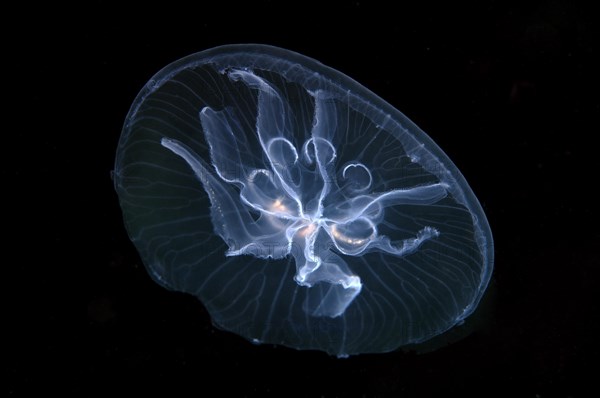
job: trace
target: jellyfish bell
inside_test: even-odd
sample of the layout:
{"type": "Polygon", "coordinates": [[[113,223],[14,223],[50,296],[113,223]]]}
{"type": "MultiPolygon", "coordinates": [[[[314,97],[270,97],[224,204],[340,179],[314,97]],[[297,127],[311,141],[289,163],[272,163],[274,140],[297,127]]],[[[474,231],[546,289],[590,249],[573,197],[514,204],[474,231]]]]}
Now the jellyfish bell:
{"type": "Polygon", "coordinates": [[[428,341],[462,323],[476,308],[487,287],[493,268],[493,244],[491,232],[482,208],[460,172],[436,144],[399,111],[350,78],[307,57],[283,49],[261,45],[233,45],[219,47],[188,56],[164,68],[139,92],[126,119],[117,151],[114,177],[127,230],[152,278],[165,287],[195,295],[203,302],[217,327],[232,331],[254,342],[275,343],[298,349],[317,349],[342,357],[355,354],[387,352],[428,341]]]}

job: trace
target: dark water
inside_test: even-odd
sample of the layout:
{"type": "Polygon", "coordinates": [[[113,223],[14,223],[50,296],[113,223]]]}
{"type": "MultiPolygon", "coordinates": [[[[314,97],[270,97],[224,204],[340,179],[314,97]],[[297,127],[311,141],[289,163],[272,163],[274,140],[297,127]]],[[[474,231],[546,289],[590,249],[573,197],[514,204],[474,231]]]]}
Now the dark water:
{"type": "Polygon", "coordinates": [[[291,391],[306,396],[446,396],[456,394],[494,396],[584,396],[596,373],[598,310],[594,297],[599,274],[597,197],[591,192],[598,183],[597,146],[590,141],[600,132],[597,77],[599,45],[590,10],[565,1],[538,2],[528,6],[481,2],[476,7],[424,6],[394,10],[348,1],[335,13],[297,4],[298,12],[279,10],[280,5],[268,1],[245,5],[241,23],[228,20],[232,5],[214,11],[180,8],[138,10],[139,14],[95,3],[74,19],[60,20],[65,33],[56,33],[57,26],[30,24],[39,29],[30,49],[19,47],[16,68],[32,75],[36,59],[49,67],[45,84],[20,92],[26,112],[35,123],[40,145],[32,154],[40,163],[34,167],[21,156],[15,164],[16,192],[38,187],[25,201],[44,196],[45,223],[33,229],[26,211],[15,232],[27,241],[19,262],[25,275],[8,281],[17,292],[35,292],[36,298],[21,297],[8,303],[15,323],[34,336],[26,340],[19,326],[11,337],[6,392],[17,397],[38,389],[87,396],[111,396],[124,392],[196,396],[280,396],[291,391]],[[238,42],[258,42],[284,47],[308,55],[351,76],[402,111],[433,138],[462,171],[484,207],[494,235],[497,256],[490,298],[478,330],[456,343],[423,355],[412,352],[360,356],[339,360],[317,352],[300,352],[280,347],[254,346],[237,336],[214,329],[204,308],[193,297],[166,291],[150,280],[125,232],[110,176],[122,122],[137,92],[154,73],[177,58],[217,45],[238,42]],[[266,14],[274,8],[280,16],[266,14]]]}

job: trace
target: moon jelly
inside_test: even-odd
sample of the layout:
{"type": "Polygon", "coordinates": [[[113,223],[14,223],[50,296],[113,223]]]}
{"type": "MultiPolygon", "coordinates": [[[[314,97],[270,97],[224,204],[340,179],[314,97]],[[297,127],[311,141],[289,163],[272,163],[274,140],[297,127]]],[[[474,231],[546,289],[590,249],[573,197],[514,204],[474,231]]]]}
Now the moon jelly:
{"type": "Polygon", "coordinates": [[[317,349],[339,356],[393,351],[399,347],[424,342],[462,322],[477,307],[492,274],[493,246],[491,233],[481,206],[459,171],[438,146],[403,114],[349,77],[300,54],[264,45],[226,45],[191,55],[164,68],[143,87],[128,113],[119,142],[114,177],[127,230],[152,278],[164,287],[196,295],[207,308],[215,325],[258,343],[272,343],[300,349],[317,349]]]}

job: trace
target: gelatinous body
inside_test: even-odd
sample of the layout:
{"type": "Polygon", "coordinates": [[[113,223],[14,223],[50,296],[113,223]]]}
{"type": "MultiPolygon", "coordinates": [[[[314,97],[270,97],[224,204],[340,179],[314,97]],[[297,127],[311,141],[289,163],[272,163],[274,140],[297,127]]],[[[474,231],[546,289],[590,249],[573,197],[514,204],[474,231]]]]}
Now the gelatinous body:
{"type": "Polygon", "coordinates": [[[481,207],[459,171],[429,137],[397,110],[346,76],[298,54],[269,46],[238,45],[220,47],[186,57],[160,71],[140,92],[127,117],[117,153],[115,181],[128,231],[152,277],[165,287],[194,294],[204,303],[216,325],[254,341],[281,344],[300,349],[320,349],[339,356],[370,352],[387,352],[405,345],[423,342],[448,330],[474,311],[485,290],[492,272],[493,246],[490,230],[481,207]]]}

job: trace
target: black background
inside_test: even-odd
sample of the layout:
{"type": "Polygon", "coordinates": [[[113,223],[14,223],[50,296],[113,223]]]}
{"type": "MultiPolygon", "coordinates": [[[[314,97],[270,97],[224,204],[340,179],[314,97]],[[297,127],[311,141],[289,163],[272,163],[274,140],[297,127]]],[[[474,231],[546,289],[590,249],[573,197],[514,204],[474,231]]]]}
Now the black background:
{"type": "Polygon", "coordinates": [[[310,396],[527,396],[582,396],[597,381],[597,305],[595,301],[599,262],[598,199],[593,192],[598,183],[597,144],[600,110],[597,81],[599,49],[596,21],[591,10],[577,3],[558,0],[526,3],[483,1],[468,5],[401,2],[393,6],[359,1],[334,3],[326,7],[304,2],[197,3],[118,6],[95,1],[82,8],[55,8],[15,11],[5,16],[22,20],[6,37],[9,57],[4,93],[12,105],[6,115],[3,174],[9,185],[6,195],[7,244],[6,271],[6,392],[18,397],[36,390],[81,396],[158,393],[170,396],[278,396],[289,393],[310,396]],[[150,77],[173,60],[217,45],[250,42],[269,44],[297,51],[345,73],[399,109],[431,136],[460,169],[483,205],[494,235],[496,252],[491,304],[486,327],[447,347],[426,354],[404,353],[359,356],[341,360],[316,352],[302,352],[280,347],[253,345],[232,334],[214,329],[203,306],[192,297],[164,290],[150,280],[126,234],[110,176],[122,123],[135,96],[150,77]]]}

